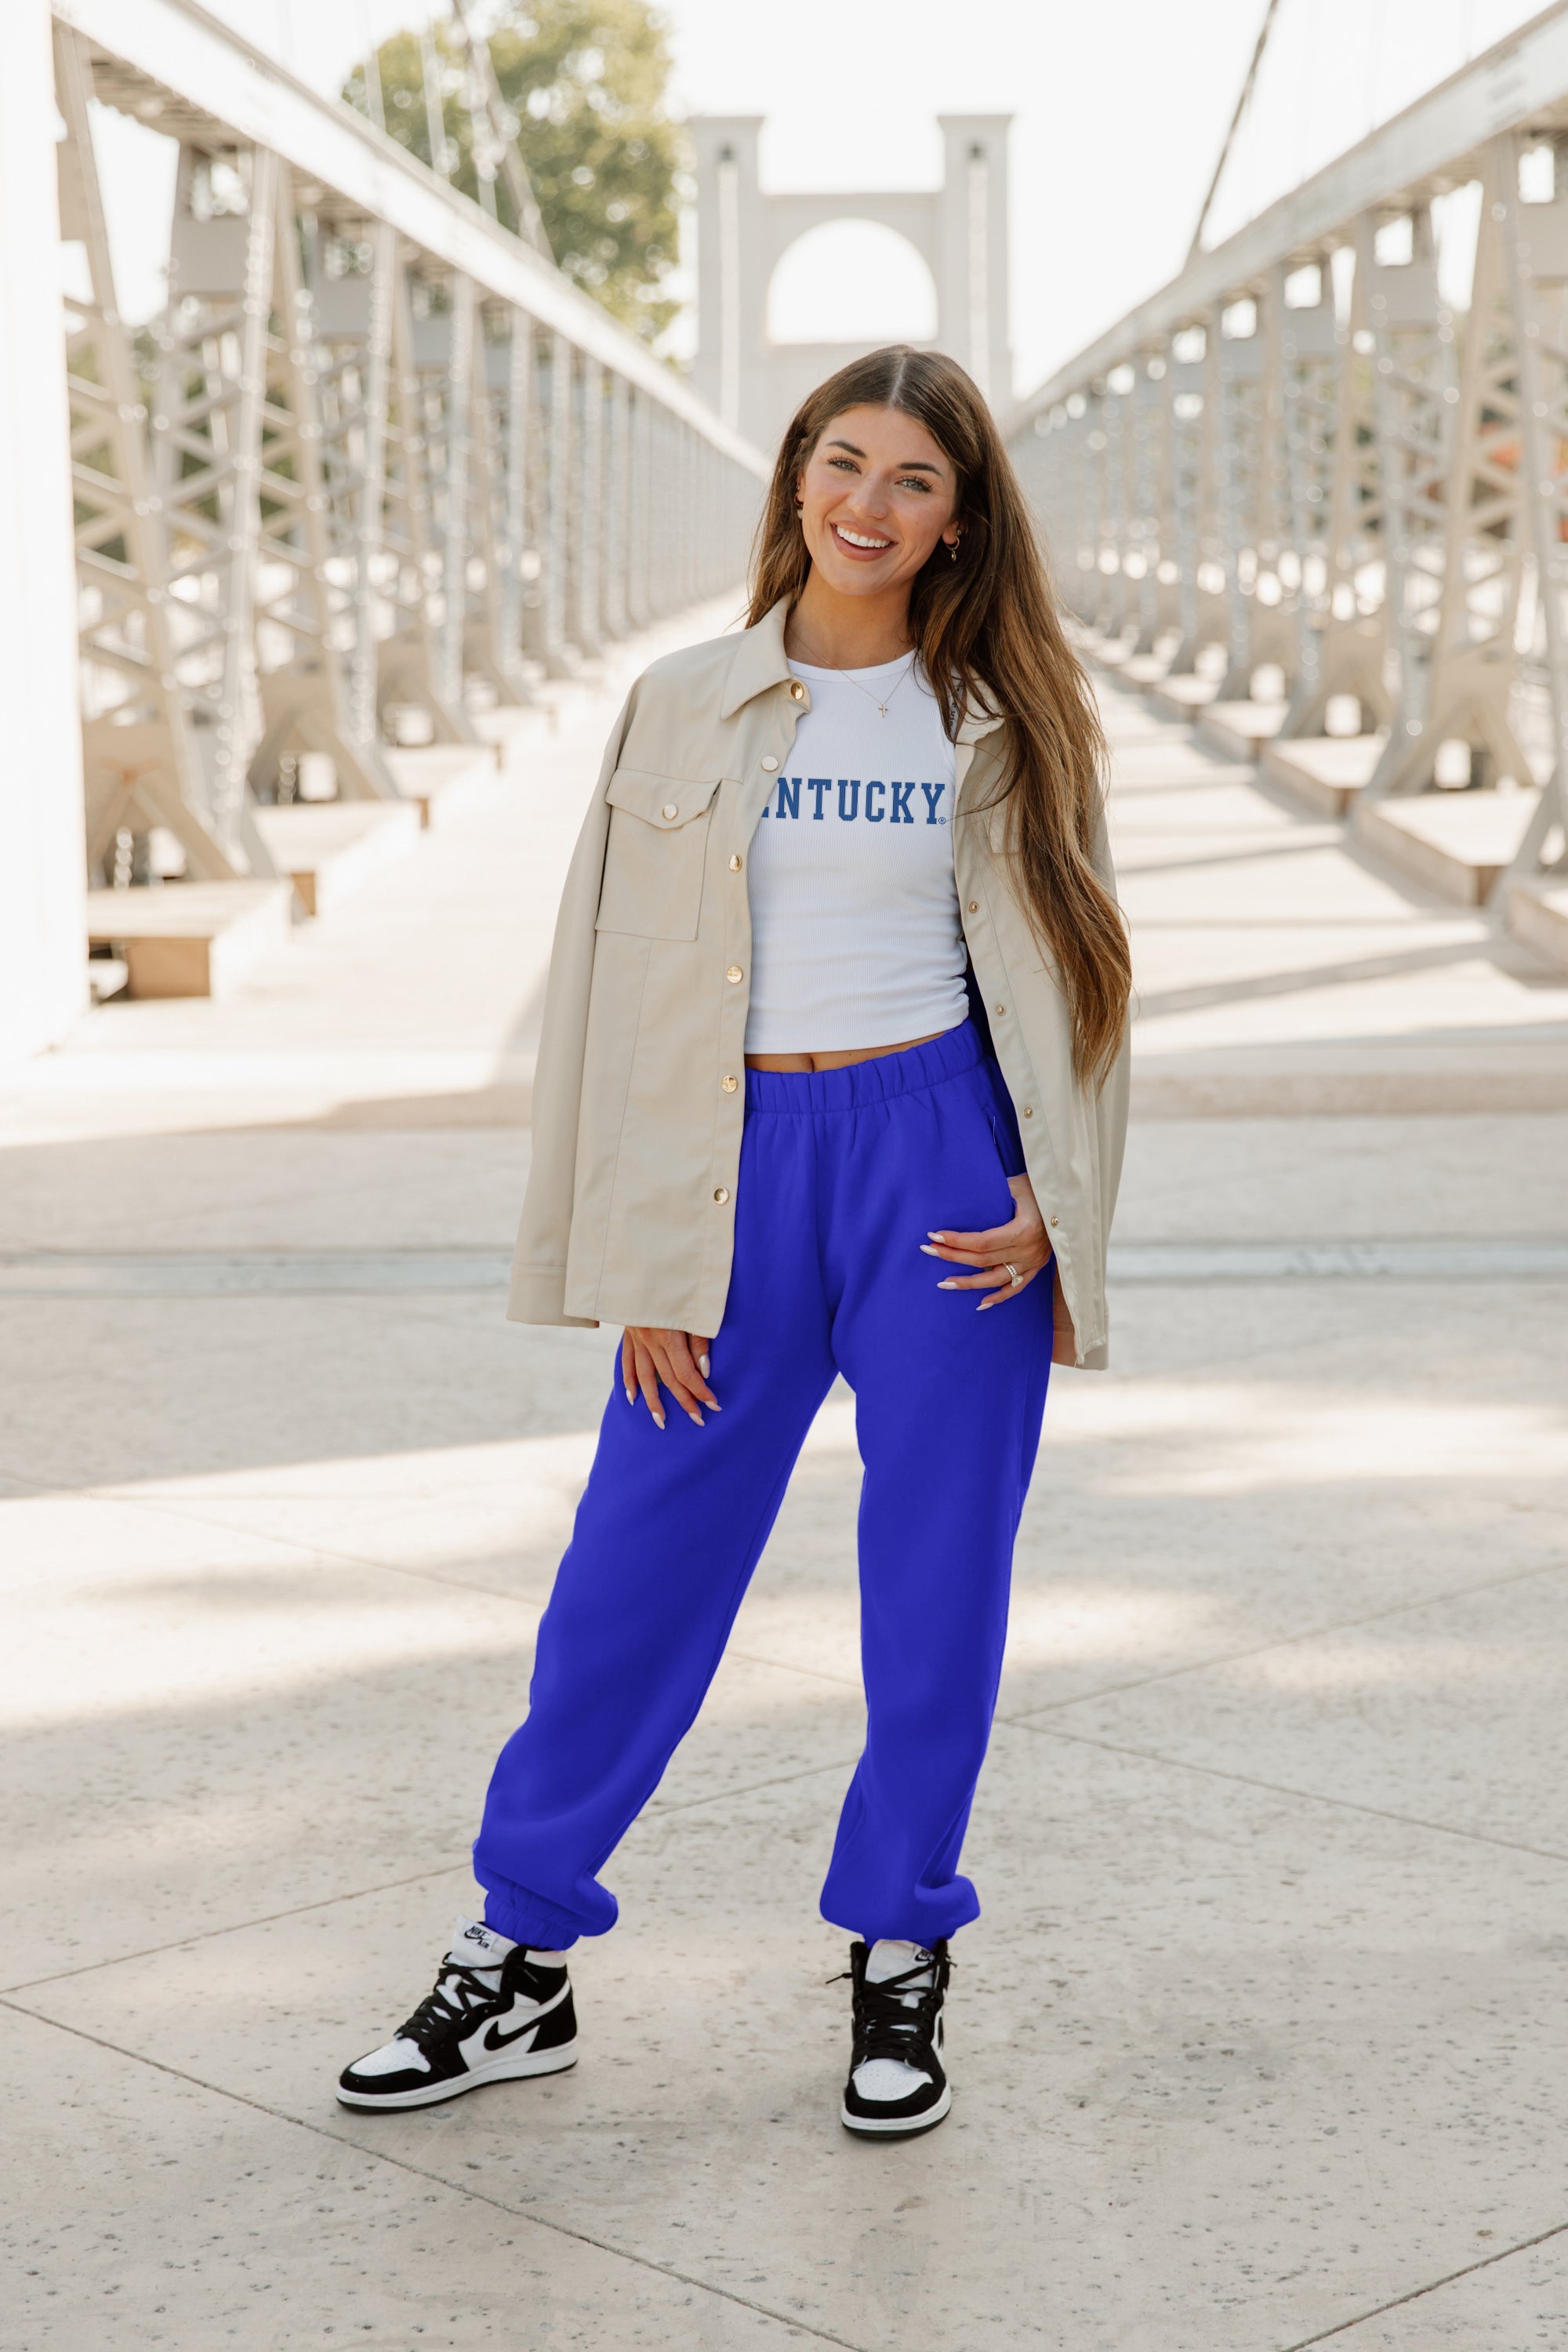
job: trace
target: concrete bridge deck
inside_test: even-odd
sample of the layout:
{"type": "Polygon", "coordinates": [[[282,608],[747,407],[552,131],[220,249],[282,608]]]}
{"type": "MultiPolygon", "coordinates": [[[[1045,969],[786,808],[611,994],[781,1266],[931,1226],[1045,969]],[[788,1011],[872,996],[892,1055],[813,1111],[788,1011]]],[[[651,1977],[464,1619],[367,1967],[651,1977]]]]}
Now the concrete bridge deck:
{"type": "Polygon", "coordinates": [[[403,2118],[348,2118],[331,2101],[334,2070],[420,1996],[452,1912],[472,1899],[465,1850],[491,1753],[521,1710],[532,1633],[589,1454],[614,1336],[506,1327],[495,1280],[516,1210],[547,918],[618,681],[610,676],[518,745],[510,775],[303,934],[230,1002],[108,1005],[5,1090],[0,1176],[0,1549],[10,1617],[6,1746],[15,1893],[0,2018],[12,2087],[7,2346],[446,2347],[1053,2347],[1053,2352],[1404,2352],[1559,2345],[1568,2334],[1568,984],[1476,917],[1424,896],[1109,684],[1118,844],[1140,957],[1139,1105],[1120,1221],[1114,1375],[1059,1378],[1026,1527],[1002,1714],[969,1847],[987,1913],[957,1948],[952,2123],[903,2149],[851,2144],[834,2120],[845,2042],[841,1940],[816,1919],[815,1893],[858,1737],[850,1406],[825,1408],[707,1711],[613,1870],[625,1925],[576,1963],[587,2049],[575,2074],[403,2118]],[[1302,1266],[1403,1263],[1416,1272],[1269,1274],[1283,1247],[1302,1266]]]}

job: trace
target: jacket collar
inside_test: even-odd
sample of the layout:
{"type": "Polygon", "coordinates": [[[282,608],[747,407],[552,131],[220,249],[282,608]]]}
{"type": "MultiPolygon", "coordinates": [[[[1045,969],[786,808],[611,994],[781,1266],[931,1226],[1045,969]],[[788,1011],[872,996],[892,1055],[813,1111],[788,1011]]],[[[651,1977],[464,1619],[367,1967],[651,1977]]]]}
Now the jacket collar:
{"type": "Polygon", "coordinates": [[[955,741],[961,746],[973,744],[981,738],[1001,727],[1004,722],[1001,715],[989,713],[970,705],[960,723],[955,741]]]}
{"type": "MultiPolygon", "coordinates": [[[[789,608],[788,599],[781,599],[761,620],[740,635],[729,671],[721,714],[726,720],[756,696],[774,686],[787,683],[792,676],[784,649],[784,632],[789,608]]],[[[970,707],[961,721],[956,740],[960,745],[972,744],[1001,725],[1001,718],[970,707]]]]}
{"type": "Polygon", "coordinates": [[[789,608],[788,599],[781,599],[761,620],[740,635],[729,671],[721,714],[727,720],[750,700],[772,686],[787,683],[791,676],[784,646],[784,628],[789,608]]]}

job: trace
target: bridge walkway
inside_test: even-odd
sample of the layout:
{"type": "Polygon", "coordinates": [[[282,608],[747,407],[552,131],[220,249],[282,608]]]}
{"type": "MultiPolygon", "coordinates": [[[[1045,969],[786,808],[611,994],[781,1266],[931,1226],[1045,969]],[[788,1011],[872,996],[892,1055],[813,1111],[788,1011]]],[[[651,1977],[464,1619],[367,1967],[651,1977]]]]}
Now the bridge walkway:
{"type": "Polygon", "coordinates": [[[1060,1376],[1026,1522],[1002,1713],[969,1848],[987,1911],[958,1949],[952,2124],[897,2152],[849,2144],[834,2122],[845,2004],[814,1896],[858,1737],[852,1406],[826,1404],[708,1707],[612,1873],[626,1924],[578,1962],[587,2053],[574,2074],[399,2119],[343,2117],[329,2097],[333,2070],[416,1997],[451,1913],[473,1900],[465,1852],[489,1756],[522,1708],[532,1634],[588,1461],[614,1335],[507,1327],[497,1290],[523,1169],[527,1085],[547,916],[619,680],[607,674],[498,783],[225,1003],[106,1005],[0,1102],[0,1549],[10,1622],[6,1748],[17,1896],[0,2023],[26,2158],[1,2227],[21,2252],[13,2321],[30,2347],[155,2343],[636,2346],[976,2344],[987,2352],[1278,2352],[1333,2337],[1356,2352],[1556,2340],[1564,2326],[1562,1918],[1568,1881],[1568,1644],[1563,984],[1474,919],[1423,898],[1109,684],[1118,846],[1140,951],[1137,1108],[1119,1227],[1114,1375],[1060,1376]]]}

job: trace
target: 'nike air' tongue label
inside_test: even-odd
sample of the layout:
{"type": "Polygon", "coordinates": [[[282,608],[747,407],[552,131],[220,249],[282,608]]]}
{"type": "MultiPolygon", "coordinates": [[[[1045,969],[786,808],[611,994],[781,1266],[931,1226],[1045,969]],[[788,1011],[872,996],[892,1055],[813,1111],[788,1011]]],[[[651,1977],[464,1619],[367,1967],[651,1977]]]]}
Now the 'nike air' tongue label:
{"type": "Polygon", "coordinates": [[[458,1915],[455,1926],[449,1958],[469,1966],[500,1966],[514,1948],[513,1941],[483,1925],[458,1915]]]}

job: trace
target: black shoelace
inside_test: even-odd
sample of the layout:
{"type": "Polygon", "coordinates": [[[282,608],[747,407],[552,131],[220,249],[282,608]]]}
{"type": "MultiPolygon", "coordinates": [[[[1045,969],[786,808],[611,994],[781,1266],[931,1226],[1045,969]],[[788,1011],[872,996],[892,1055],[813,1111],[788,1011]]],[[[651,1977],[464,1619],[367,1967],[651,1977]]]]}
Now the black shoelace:
{"type": "Polygon", "coordinates": [[[909,1969],[876,1983],[856,1979],[853,1970],[845,1973],[857,1984],[853,2000],[853,2043],[851,2073],[872,2059],[888,2058],[924,2072],[919,2053],[931,2053],[937,2019],[952,1964],[948,1958],[931,1956],[916,1961],[909,1969]],[[913,1979],[930,1975],[932,1982],[919,1988],[913,1979]]]}
{"type": "Polygon", "coordinates": [[[398,2031],[398,2038],[409,2040],[426,2052],[428,2042],[462,2031],[483,2011],[500,2007],[500,1986],[493,1990],[482,1982],[478,1969],[447,1959],[433,1990],[398,2031]]]}

